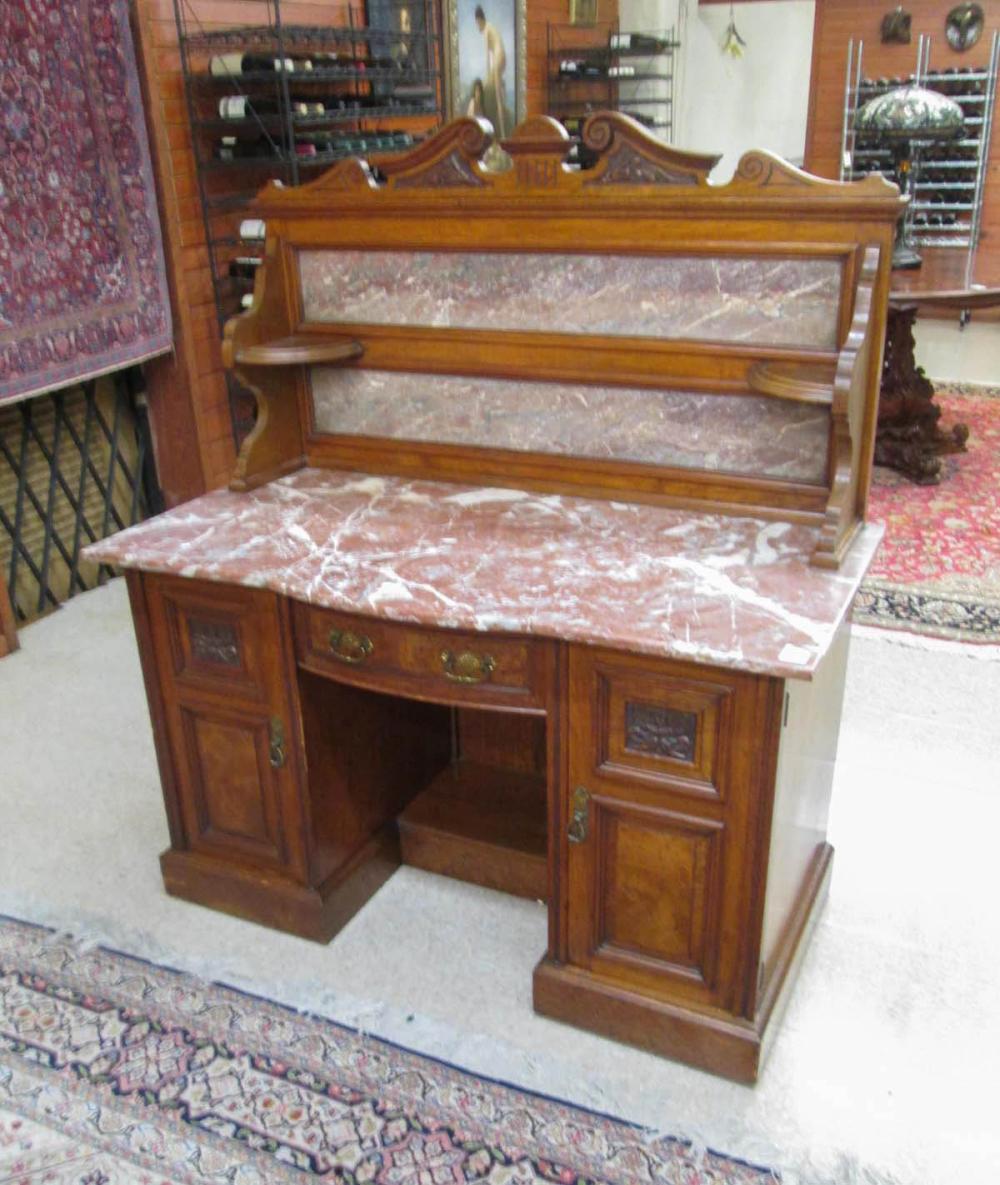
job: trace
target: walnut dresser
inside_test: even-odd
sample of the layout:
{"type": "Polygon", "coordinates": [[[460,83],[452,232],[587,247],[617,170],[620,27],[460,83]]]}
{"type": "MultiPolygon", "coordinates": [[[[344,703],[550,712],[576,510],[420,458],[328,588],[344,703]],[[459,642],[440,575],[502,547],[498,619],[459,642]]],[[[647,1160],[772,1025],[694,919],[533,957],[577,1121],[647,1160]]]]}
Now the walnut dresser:
{"type": "Polygon", "coordinates": [[[669,149],[624,116],[596,114],[583,131],[598,164],[585,172],[566,165],[566,133],[546,117],[530,118],[504,144],[512,167],[495,173],[481,163],[492,137],[488,124],[460,119],[404,157],[341,162],[313,184],[291,191],[272,184],[258,198],[268,237],[251,310],[228,325],[223,353],[258,397],[258,417],[229,489],[204,496],[88,549],[88,557],[126,568],[172,839],[160,862],[169,893],[319,941],[330,939],[402,862],[548,902],[549,936],[533,979],[537,1011],[743,1081],[752,1081],[831,871],[825,832],[847,653],[847,615],[880,533],[865,523],[897,190],[875,176],[847,186],[810,177],[764,153],[749,153],[728,185],[707,183],[714,158],[669,149]]]}

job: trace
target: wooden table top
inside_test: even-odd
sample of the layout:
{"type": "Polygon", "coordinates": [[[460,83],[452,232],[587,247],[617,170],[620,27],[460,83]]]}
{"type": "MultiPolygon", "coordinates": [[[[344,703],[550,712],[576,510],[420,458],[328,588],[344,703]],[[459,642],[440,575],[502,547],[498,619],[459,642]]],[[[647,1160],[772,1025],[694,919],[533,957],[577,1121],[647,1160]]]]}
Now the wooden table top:
{"type": "Polygon", "coordinates": [[[897,306],[929,304],[944,305],[960,308],[981,308],[1000,305],[1000,287],[983,283],[980,278],[985,271],[981,257],[975,252],[949,248],[924,248],[921,252],[924,263],[920,269],[893,271],[891,275],[890,304],[897,306]]]}

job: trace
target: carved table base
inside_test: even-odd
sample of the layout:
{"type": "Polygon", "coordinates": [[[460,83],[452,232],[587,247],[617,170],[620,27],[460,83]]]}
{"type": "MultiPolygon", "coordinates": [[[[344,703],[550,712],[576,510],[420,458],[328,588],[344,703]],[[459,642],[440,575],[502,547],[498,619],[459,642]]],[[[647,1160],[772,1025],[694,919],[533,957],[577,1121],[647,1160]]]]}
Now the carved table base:
{"type": "Polygon", "coordinates": [[[934,484],[940,481],[941,454],[964,451],[969,434],[967,425],[957,424],[947,433],[938,426],[941,410],[934,400],[934,387],[923,370],[915,363],[913,329],[918,310],[916,304],[889,305],[875,449],[875,463],[898,470],[917,484],[934,484]]]}

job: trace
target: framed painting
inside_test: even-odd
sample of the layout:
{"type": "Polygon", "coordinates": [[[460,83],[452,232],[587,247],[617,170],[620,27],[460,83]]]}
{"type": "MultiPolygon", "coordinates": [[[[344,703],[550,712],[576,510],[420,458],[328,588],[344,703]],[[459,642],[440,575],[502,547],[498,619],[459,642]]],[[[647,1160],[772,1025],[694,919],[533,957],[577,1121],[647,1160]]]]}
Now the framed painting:
{"type": "MultiPolygon", "coordinates": [[[[430,83],[425,72],[434,69],[431,41],[434,32],[433,13],[429,14],[429,0],[366,0],[365,6],[369,45],[372,56],[387,61],[391,59],[403,75],[416,72],[422,81],[430,83]]],[[[372,83],[372,93],[381,95],[392,94],[394,84],[391,80],[372,83]]]]}
{"type": "Polygon", "coordinates": [[[570,0],[569,13],[569,21],[570,25],[591,27],[597,24],[597,0],[570,0]]]}
{"type": "Polygon", "coordinates": [[[484,117],[491,122],[499,140],[508,135],[524,117],[526,104],[526,0],[443,0],[445,88],[448,117],[469,115],[484,117]]]}

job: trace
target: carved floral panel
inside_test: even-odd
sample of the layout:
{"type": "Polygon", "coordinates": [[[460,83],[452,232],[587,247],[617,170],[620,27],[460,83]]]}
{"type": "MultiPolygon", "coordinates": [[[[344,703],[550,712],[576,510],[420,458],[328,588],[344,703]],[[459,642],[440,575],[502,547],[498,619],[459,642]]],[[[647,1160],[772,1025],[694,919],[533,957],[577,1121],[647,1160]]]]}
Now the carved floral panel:
{"type": "Polygon", "coordinates": [[[628,701],[625,706],[625,749],[666,759],[689,763],[694,761],[697,732],[697,715],[693,713],[640,702],[628,701]]]}

